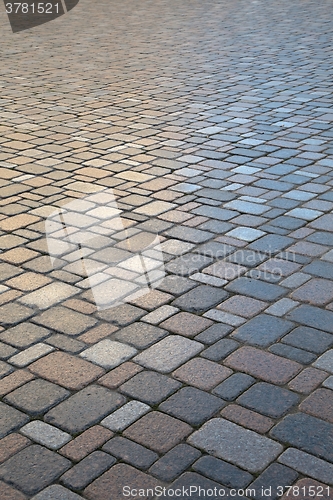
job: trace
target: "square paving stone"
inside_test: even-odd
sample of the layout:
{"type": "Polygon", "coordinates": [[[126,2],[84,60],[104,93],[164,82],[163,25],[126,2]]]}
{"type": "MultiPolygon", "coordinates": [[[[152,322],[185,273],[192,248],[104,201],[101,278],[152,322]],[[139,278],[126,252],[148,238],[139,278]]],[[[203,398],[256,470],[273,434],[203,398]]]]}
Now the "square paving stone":
{"type": "Polygon", "coordinates": [[[60,428],[69,433],[78,433],[83,431],[92,425],[100,421],[107,415],[114,411],[126,402],[124,397],[103,387],[93,385],[76,393],[66,400],[58,405],[47,413],[44,417],[45,421],[60,428]]]}
{"type": "Polygon", "coordinates": [[[257,251],[271,254],[281,250],[291,245],[294,241],[293,239],[286,236],[283,236],[271,234],[265,236],[254,242],[249,245],[249,249],[250,248],[257,251]]]}
{"type": "Polygon", "coordinates": [[[165,482],[169,482],[173,480],[188,468],[195,460],[199,458],[201,454],[200,451],[186,444],[180,444],[172,449],[156,462],[152,466],[149,470],[151,474],[165,482]]]}
{"type": "Polygon", "coordinates": [[[120,330],[114,334],[114,338],[120,342],[124,342],[133,346],[138,349],[144,349],[155,343],[163,338],[168,334],[166,330],[157,327],[143,322],[136,322],[120,330]]]}
{"type": "Polygon", "coordinates": [[[61,476],[60,480],[66,487],[76,490],[81,490],[113,465],[116,463],[116,459],[108,454],[101,451],[95,451],[61,476]]]}
{"type": "Polygon", "coordinates": [[[156,405],[180,388],[181,384],[173,379],[159,373],[151,371],[143,371],[132,378],[120,387],[119,390],[124,394],[130,397],[151,405],[156,405]]]}
{"type": "Polygon", "coordinates": [[[272,437],[282,442],[300,449],[325,460],[333,463],[333,425],[327,422],[303,413],[297,413],[293,415],[288,415],[270,431],[272,437]]]}
{"type": "Polygon", "coordinates": [[[179,308],[189,312],[202,313],[213,307],[218,304],[229,295],[223,290],[207,285],[200,285],[192,290],[179,297],[171,303],[171,305],[179,308]]]}
{"type": "Polygon", "coordinates": [[[84,492],[85,497],[91,500],[116,500],[121,499],[124,495],[124,486],[128,486],[128,490],[125,490],[125,494],[130,493],[130,491],[136,489],[138,493],[141,491],[140,499],[147,500],[151,499],[151,496],[147,496],[144,492],[148,489],[153,489],[160,484],[158,480],[126,464],[116,464],[98,478],[85,489],[84,492]]]}
{"type": "Polygon", "coordinates": [[[111,323],[117,326],[126,326],[138,320],[147,313],[146,311],[134,306],[127,304],[123,304],[116,307],[112,307],[103,311],[98,312],[97,315],[100,319],[111,323]]]}
{"type": "Polygon", "coordinates": [[[261,314],[251,319],[245,324],[238,328],[231,336],[237,340],[240,340],[249,344],[266,347],[275,342],[291,330],[294,325],[292,322],[279,318],[264,314],[261,314]]]}
{"type": "Polygon", "coordinates": [[[275,439],[290,446],[292,446],[333,463],[333,425],[329,423],[304,413],[295,413],[297,414],[288,415],[270,431],[270,435],[275,439]]]}
{"type": "Polygon", "coordinates": [[[308,326],[331,333],[333,333],[333,312],[328,311],[320,309],[320,308],[308,305],[302,305],[291,311],[287,316],[287,318],[293,321],[298,322],[304,325],[308,326]]]}
{"type": "Polygon", "coordinates": [[[314,367],[333,373],[333,349],[330,349],[321,356],[318,359],[313,365],[314,367]]]}
{"type": "Polygon", "coordinates": [[[173,335],[165,338],[141,353],[134,358],[133,361],[149,369],[152,369],[164,373],[168,373],[174,370],[200,352],[205,347],[200,343],[177,335],[173,335]]]}
{"type": "Polygon", "coordinates": [[[314,305],[325,305],[333,299],[333,281],[316,278],[310,280],[292,293],[291,297],[296,300],[310,303],[314,305]]]}
{"type": "Polygon", "coordinates": [[[217,308],[231,313],[237,315],[248,318],[255,316],[268,306],[268,303],[254,299],[250,297],[239,295],[235,295],[224,301],[220,306],[217,307],[217,308]]]}
{"type": "Polygon", "coordinates": [[[299,402],[299,397],[294,393],[286,389],[270,384],[261,381],[253,386],[239,397],[237,401],[240,404],[250,409],[273,418],[278,418],[282,416],[293,406],[299,402]]]}
{"type": "Polygon", "coordinates": [[[28,322],[23,322],[18,325],[13,327],[6,330],[0,334],[0,339],[16,347],[28,347],[33,344],[42,340],[50,336],[50,331],[46,329],[28,322]]]}
{"type": "Polygon", "coordinates": [[[93,318],[88,316],[61,306],[57,306],[47,310],[34,318],[35,322],[46,327],[68,335],[78,335],[88,329],[95,325],[97,321],[93,318]]]}
{"type": "Polygon", "coordinates": [[[204,456],[195,463],[193,467],[194,470],[230,488],[243,488],[249,484],[253,478],[253,476],[247,472],[241,470],[237,467],[214,457],[208,456],[204,456]]]}
{"type": "Polygon", "coordinates": [[[256,473],[262,470],[280,454],[283,449],[280,444],[266,437],[260,435],[250,430],[244,429],[238,425],[221,418],[215,418],[204,424],[201,429],[193,433],[188,440],[189,443],[202,449],[210,454],[239,466],[251,473],[256,473]]]}
{"type": "Polygon", "coordinates": [[[181,276],[186,277],[199,272],[204,268],[208,266],[213,260],[211,257],[194,253],[190,253],[181,256],[169,262],[166,266],[167,272],[181,276]]]}
{"type": "Polygon", "coordinates": [[[116,341],[112,341],[108,339],[104,339],[99,342],[98,343],[82,352],[81,352],[80,356],[85,359],[105,368],[108,369],[114,368],[124,362],[133,357],[138,351],[134,348],[122,343],[116,341]]]}
{"type": "Polygon", "coordinates": [[[226,404],[221,399],[198,389],[190,387],[185,387],[179,391],[164,402],[159,407],[161,410],[173,416],[181,419],[194,426],[200,425],[211,417],[226,404]]]}
{"type": "Polygon", "coordinates": [[[333,267],[331,262],[327,262],[319,260],[315,260],[310,263],[310,264],[303,268],[302,272],[307,273],[311,275],[317,276],[321,278],[333,280],[333,267]]]}
{"type": "Polygon", "coordinates": [[[176,379],[203,390],[210,390],[233,373],[231,370],[218,364],[205,359],[194,358],[176,370],[173,375],[176,379]]]}
{"type": "Polygon", "coordinates": [[[158,455],[154,452],[134,442],[120,436],[116,436],[109,441],[104,445],[102,449],[107,452],[137,468],[144,470],[148,469],[158,458],[158,455]]]}
{"type": "Polygon", "coordinates": [[[171,276],[166,276],[158,286],[157,288],[164,291],[176,296],[184,293],[198,285],[191,280],[185,277],[177,276],[169,275],[171,276]]]}
{"type": "Polygon", "coordinates": [[[246,295],[260,300],[267,301],[274,301],[286,294],[286,289],[278,285],[261,281],[256,279],[250,278],[242,277],[237,279],[225,287],[226,290],[238,293],[242,295],[246,295]]]}
{"type": "Polygon", "coordinates": [[[232,332],[233,328],[229,325],[219,323],[213,325],[195,337],[195,340],[202,342],[209,345],[213,344],[219,340],[220,339],[226,336],[231,332],[232,332]]]}
{"type": "Polygon", "coordinates": [[[35,312],[33,309],[14,303],[9,303],[11,304],[6,304],[0,307],[0,325],[5,326],[13,325],[21,322],[29,318],[35,314],[35,312]]]}
{"type": "Polygon", "coordinates": [[[159,453],[165,453],[175,446],[192,432],[192,428],[187,424],[168,415],[158,412],[152,412],[147,414],[124,431],[123,435],[128,438],[159,453]]]}
{"type": "Polygon", "coordinates": [[[25,424],[29,419],[29,417],[23,413],[1,402],[0,403],[0,413],[1,417],[0,422],[0,438],[1,438],[25,424]]]}
{"type": "Polygon", "coordinates": [[[228,356],[224,363],[232,369],[245,372],[255,377],[274,384],[283,385],[290,381],[302,368],[300,364],[261,350],[249,346],[245,346],[228,356]]]}
{"type": "Polygon", "coordinates": [[[27,495],[32,495],[38,492],[53,482],[71,466],[71,462],[63,457],[39,445],[31,445],[15,455],[0,466],[0,478],[17,488],[27,495]]]}
{"type": "Polygon", "coordinates": [[[224,399],[228,401],[232,401],[236,398],[253,384],[255,383],[255,379],[252,377],[244,373],[235,373],[226,380],[219,385],[214,389],[213,393],[224,399]]]}
{"type": "Polygon", "coordinates": [[[189,313],[185,312],[180,312],[163,322],[160,326],[174,333],[186,336],[187,337],[192,337],[198,334],[212,325],[212,321],[208,319],[189,313]]]}
{"type": "Polygon", "coordinates": [[[270,500],[276,500],[280,498],[279,491],[278,487],[283,487],[291,485],[295,482],[298,477],[298,473],[291,469],[287,467],[280,464],[274,463],[269,466],[249,487],[249,489],[254,489],[256,493],[254,497],[257,500],[262,500],[268,497],[262,493],[263,491],[272,492],[270,496],[270,500]]]}
{"type": "Polygon", "coordinates": [[[333,345],[333,336],[323,331],[308,327],[298,327],[290,333],[283,337],[282,342],[287,344],[313,352],[317,354],[321,354],[333,345]]]}
{"type": "Polygon", "coordinates": [[[208,348],[204,350],[201,356],[210,360],[215,361],[220,361],[222,360],[239,347],[240,344],[234,340],[230,339],[222,339],[208,348]]]}
{"type": "Polygon", "coordinates": [[[333,391],[329,389],[320,388],[315,391],[303,401],[299,407],[301,411],[305,412],[314,416],[333,423],[333,391]]]}
{"type": "Polygon", "coordinates": [[[37,415],[43,413],[62,401],[71,394],[70,392],[61,387],[47,381],[40,379],[31,381],[7,395],[5,401],[18,408],[32,415],[37,415]]]}
{"type": "Polygon", "coordinates": [[[63,352],[56,351],[46,356],[30,365],[29,368],[32,372],[44,378],[69,389],[74,390],[80,389],[90,383],[97,378],[104,374],[104,370],[87,361],[63,352]]]}

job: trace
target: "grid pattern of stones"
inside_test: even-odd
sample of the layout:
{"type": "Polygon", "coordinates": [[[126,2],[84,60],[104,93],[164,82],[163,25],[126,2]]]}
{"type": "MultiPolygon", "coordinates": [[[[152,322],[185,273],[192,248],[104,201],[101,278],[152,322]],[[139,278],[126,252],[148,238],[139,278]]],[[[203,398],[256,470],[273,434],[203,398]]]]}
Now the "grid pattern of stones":
{"type": "Polygon", "coordinates": [[[217,2],[210,0],[202,4],[124,0],[114,13],[111,3],[87,4],[59,20],[13,37],[4,17],[0,18],[7,69],[1,72],[0,229],[0,415],[0,487],[7,498],[46,500],[86,498],[96,500],[116,498],[125,482],[141,486],[195,484],[241,488],[289,484],[332,485],[333,397],[333,285],[332,106],[329,82],[332,67],[331,30],[327,23],[328,1],[316,2],[217,2]],[[44,225],[46,217],[56,208],[85,195],[93,185],[95,189],[112,188],[129,230],[160,233],[168,277],[147,297],[98,313],[86,282],[75,262],[53,268],[48,256],[44,225]],[[107,351],[117,345],[111,364],[107,351]],[[69,32],[74,44],[66,46],[69,32]]]}

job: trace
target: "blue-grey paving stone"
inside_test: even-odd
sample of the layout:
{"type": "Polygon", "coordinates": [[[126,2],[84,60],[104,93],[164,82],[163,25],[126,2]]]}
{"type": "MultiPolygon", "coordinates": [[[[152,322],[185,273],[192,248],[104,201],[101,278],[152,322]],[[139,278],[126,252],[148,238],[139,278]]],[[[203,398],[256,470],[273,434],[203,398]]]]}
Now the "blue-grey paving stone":
{"type": "Polygon", "coordinates": [[[217,481],[222,484],[230,488],[244,488],[250,483],[253,478],[253,476],[247,472],[241,470],[233,465],[219,459],[209,456],[204,456],[197,461],[193,466],[194,470],[213,480],[217,481]]]}
{"type": "MultiPolygon", "coordinates": [[[[239,212],[244,213],[255,215],[261,215],[269,210],[269,207],[265,206],[266,205],[246,201],[242,200],[234,200],[230,202],[228,202],[225,206],[226,208],[234,210],[239,212]]],[[[234,212],[234,216],[236,216],[238,212],[234,212]]]]}
{"type": "Polygon", "coordinates": [[[320,356],[316,362],[315,361],[314,366],[320,369],[333,373],[333,349],[330,349],[320,356]]]}
{"type": "Polygon", "coordinates": [[[219,235],[223,234],[233,228],[233,225],[230,223],[214,220],[209,220],[198,226],[199,229],[219,234],[219,235]]]}
{"type": "Polygon", "coordinates": [[[213,344],[233,331],[233,327],[229,325],[219,323],[213,325],[195,337],[195,341],[196,340],[205,344],[209,345],[213,344]]]}
{"type": "Polygon", "coordinates": [[[283,236],[271,234],[262,237],[249,245],[249,248],[261,252],[269,253],[274,253],[280,251],[290,245],[295,241],[293,239],[286,236],[283,236]]]}
{"type": "Polygon", "coordinates": [[[225,287],[226,290],[249,296],[261,300],[270,301],[274,301],[286,294],[286,289],[280,286],[251,278],[244,277],[240,277],[225,287]]]}
{"type": "Polygon", "coordinates": [[[171,303],[172,306],[177,307],[186,311],[196,313],[202,313],[215,306],[221,302],[228,297],[228,293],[221,289],[214,287],[206,285],[201,285],[179,297],[171,303]]]}
{"type": "MultiPolygon", "coordinates": [[[[190,500],[203,500],[202,491],[207,491],[212,490],[212,496],[208,497],[212,500],[221,500],[221,495],[219,495],[219,490],[223,489],[224,491],[223,496],[229,497],[229,492],[228,488],[224,488],[218,483],[200,475],[196,473],[192,472],[186,472],[170,485],[170,489],[173,490],[179,489],[182,491],[186,491],[188,496],[190,493],[190,488],[192,486],[190,500]],[[216,496],[214,493],[215,490],[216,496]]],[[[244,496],[239,496],[236,492],[236,496],[231,497],[237,500],[246,500],[244,496]]],[[[168,500],[172,498],[172,496],[168,494],[168,488],[166,491],[166,499],[168,500]]]]}
{"type": "Polygon", "coordinates": [[[316,355],[307,351],[287,345],[278,343],[273,345],[269,349],[269,351],[280,356],[296,361],[303,364],[310,364],[316,359],[316,355]]]}
{"type": "Polygon", "coordinates": [[[25,424],[29,421],[29,417],[25,414],[1,402],[0,403],[0,438],[1,438],[25,424]]]}
{"type": "Polygon", "coordinates": [[[170,293],[175,296],[180,295],[196,287],[197,283],[187,278],[175,275],[171,275],[164,278],[162,282],[158,285],[157,289],[170,293]]]}
{"type": "Polygon", "coordinates": [[[167,271],[174,274],[181,276],[188,276],[195,273],[199,272],[205,267],[209,265],[213,260],[212,258],[207,256],[194,253],[189,253],[181,256],[171,261],[165,266],[167,271]]]}
{"type": "MultiPolygon", "coordinates": [[[[260,228],[261,230],[271,234],[274,235],[284,236],[290,233],[290,230],[275,226],[270,223],[266,224],[264,224],[260,226],[260,228]]],[[[273,221],[275,216],[274,217],[274,212],[273,215],[273,221]]],[[[268,252],[271,253],[275,253],[273,252],[268,252]]]]}
{"type": "Polygon", "coordinates": [[[161,480],[165,482],[169,482],[172,481],[182,473],[196,460],[201,456],[200,451],[186,444],[180,444],[171,450],[151,466],[149,473],[161,480]]]}
{"type": "Polygon", "coordinates": [[[116,436],[110,440],[104,445],[102,449],[107,452],[116,457],[138,468],[143,470],[147,469],[158,459],[158,455],[154,452],[136,443],[125,438],[120,436],[116,436]]]}
{"type": "Polygon", "coordinates": [[[235,247],[226,244],[213,241],[214,242],[209,242],[199,246],[195,251],[208,257],[211,257],[217,259],[222,259],[226,256],[232,253],[235,249],[235,247]]]}
{"type": "Polygon", "coordinates": [[[201,353],[201,356],[210,360],[215,361],[220,361],[226,357],[232,352],[238,348],[240,344],[232,339],[221,339],[201,353]]]}
{"type": "Polygon", "coordinates": [[[60,485],[51,485],[44,489],[39,493],[30,500],[81,500],[82,497],[64,487],[60,485]]]}
{"type": "Polygon", "coordinates": [[[312,262],[308,265],[309,266],[304,267],[303,271],[304,273],[308,273],[312,275],[324,278],[333,280],[333,264],[329,262],[321,261],[317,260],[312,262]]]}
{"type": "Polygon", "coordinates": [[[208,453],[239,466],[252,473],[256,473],[262,470],[282,452],[283,448],[279,443],[270,439],[222,418],[214,418],[205,424],[188,438],[188,442],[199,448],[203,449],[208,453]]]}
{"type": "Polygon", "coordinates": [[[0,466],[0,478],[17,488],[27,495],[32,495],[37,493],[47,486],[54,482],[60,476],[71,466],[71,462],[58,454],[47,449],[39,445],[31,445],[16,454],[0,466]]]}
{"type": "Polygon", "coordinates": [[[235,373],[228,378],[216,387],[212,392],[227,401],[231,401],[235,400],[238,396],[255,383],[255,379],[247,374],[241,373],[235,373]]]}
{"type": "Polygon", "coordinates": [[[287,216],[280,216],[275,219],[275,220],[271,221],[271,224],[275,226],[275,225],[285,229],[291,230],[295,230],[301,227],[306,224],[306,222],[296,218],[287,216]]]}
{"type": "Polygon", "coordinates": [[[298,201],[282,198],[274,198],[276,199],[270,201],[268,204],[272,206],[277,208],[290,209],[295,208],[299,203],[298,201]]]}
{"type": "Polygon", "coordinates": [[[262,179],[260,180],[255,182],[254,184],[255,186],[271,190],[274,190],[284,192],[291,190],[294,187],[292,183],[288,182],[285,182],[267,179],[262,179]]]}
{"type": "Polygon", "coordinates": [[[328,484],[333,485],[333,465],[327,462],[294,448],[288,448],[278,459],[278,461],[296,470],[306,476],[308,476],[328,484]]]}
{"type": "Polygon", "coordinates": [[[72,434],[81,432],[99,421],[126,402],[124,396],[99,386],[92,385],[77,392],[48,412],[44,417],[45,421],[58,427],[72,434]]]}
{"type": "Polygon", "coordinates": [[[220,221],[226,221],[234,217],[239,214],[236,212],[237,211],[218,208],[205,205],[203,205],[193,210],[192,213],[198,215],[207,217],[219,220],[220,221]]]}
{"type": "Polygon", "coordinates": [[[329,232],[324,232],[316,231],[308,236],[305,240],[315,243],[329,246],[333,246],[333,234],[329,232]]]}
{"type": "Polygon", "coordinates": [[[229,261],[241,265],[252,268],[258,265],[266,259],[267,259],[267,255],[261,254],[255,251],[246,249],[242,249],[237,251],[229,256],[227,259],[229,261]]]}
{"type": "Polygon", "coordinates": [[[236,197],[236,195],[231,192],[226,191],[222,191],[219,189],[213,189],[205,188],[198,191],[197,191],[196,195],[202,197],[215,200],[222,202],[230,201],[236,197]]]}
{"type": "Polygon", "coordinates": [[[10,346],[1,342],[0,343],[0,358],[1,360],[5,360],[14,355],[18,352],[17,350],[10,346]]]}
{"type": "Polygon", "coordinates": [[[323,331],[308,327],[302,326],[298,327],[283,338],[282,342],[298,348],[304,349],[312,352],[317,354],[321,354],[333,345],[333,336],[323,331]]]}
{"type": "Polygon", "coordinates": [[[160,410],[161,410],[192,425],[196,426],[201,424],[210,418],[222,408],[226,403],[219,398],[218,398],[196,388],[190,387],[185,387],[169,398],[159,406],[160,410]]]}
{"type": "Polygon", "coordinates": [[[315,417],[302,413],[295,413],[287,416],[271,430],[270,435],[275,439],[290,446],[292,446],[333,463],[333,425],[315,417]]]}
{"type": "Polygon", "coordinates": [[[64,474],[59,480],[66,486],[74,490],[81,490],[88,484],[116,463],[116,459],[107,453],[100,451],[95,451],[89,455],[64,474]]]}
{"type": "Polygon", "coordinates": [[[264,314],[260,314],[246,322],[245,324],[240,327],[232,334],[233,338],[237,339],[252,345],[266,347],[275,342],[291,330],[294,325],[292,322],[279,318],[264,314]]]}
{"type": "Polygon", "coordinates": [[[259,382],[254,385],[238,398],[237,402],[250,409],[270,417],[277,418],[282,416],[291,408],[299,402],[299,397],[294,393],[289,390],[264,382],[259,382]]]}
{"type": "Polygon", "coordinates": [[[165,235],[169,237],[191,242],[198,244],[198,243],[202,243],[211,239],[214,235],[213,233],[192,228],[186,228],[183,226],[177,226],[165,232],[165,235]]]}
{"type": "Polygon", "coordinates": [[[144,349],[166,336],[168,333],[167,331],[147,323],[140,322],[136,322],[118,331],[114,335],[114,339],[131,345],[139,349],[144,349]]]}
{"type": "Polygon", "coordinates": [[[251,269],[244,275],[245,277],[268,283],[276,284],[277,283],[281,280],[280,274],[276,274],[265,271],[266,270],[251,269]]]}
{"type": "Polygon", "coordinates": [[[181,384],[173,379],[159,373],[151,371],[143,371],[133,377],[128,381],[121,385],[119,389],[122,393],[130,397],[148,404],[151,405],[156,405],[180,388],[181,384]]]}
{"type": "Polygon", "coordinates": [[[281,496],[279,493],[278,487],[281,486],[283,487],[292,485],[298,477],[298,473],[294,470],[280,464],[273,463],[248,487],[255,490],[255,495],[253,498],[256,500],[260,500],[267,499],[267,495],[262,494],[265,490],[267,492],[271,491],[271,495],[269,495],[270,500],[277,500],[281,496]]]}
{"type": "Polygon", "coordinates": [[[36,415],[43,413],[62,401],[70,395],[70,392],[59,386],[42,379],[37,379],[31,381],[8,394],[4,400],[14,406],[32,415],[36,415]]]}
{"type": "Polygon", "coordinates": [[[302,305],[295,309],[288,314],[287,318],[293,321],[298,322],[304,325],[319,329],[333,334],[333,312],[328,311],[320,309],[320,308],[308,305],[302,305]]]}

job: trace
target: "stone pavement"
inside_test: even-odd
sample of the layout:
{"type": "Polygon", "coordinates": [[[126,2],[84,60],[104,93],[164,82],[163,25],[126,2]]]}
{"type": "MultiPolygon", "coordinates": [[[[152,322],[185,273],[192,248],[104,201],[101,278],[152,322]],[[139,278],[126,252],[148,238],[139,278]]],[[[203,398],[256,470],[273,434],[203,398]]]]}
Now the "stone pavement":
{"type": "Polygon", "coordinates": [[[171,498],[173,493],[184,499],[223,498],[324,500],[333,499],[333,209],[332,5],[329,0],[210,0],[81,1],[69,14],[35,29],[12,34],[4,8],[0,13],[1,34],[0,267],[0,500],[118,500],[130,498],[171,498]]]}

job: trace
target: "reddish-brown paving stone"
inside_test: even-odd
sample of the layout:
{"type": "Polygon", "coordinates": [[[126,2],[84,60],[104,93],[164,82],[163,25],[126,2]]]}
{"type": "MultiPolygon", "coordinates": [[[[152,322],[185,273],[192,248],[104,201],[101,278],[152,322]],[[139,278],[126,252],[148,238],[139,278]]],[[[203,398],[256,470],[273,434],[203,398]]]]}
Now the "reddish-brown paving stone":
{"type": "Polygon", "coordinates": [[[24,494],[13,488],[9,485],[0,480],[0,490],[1,500],[26,500],[27,498],[24,494]]]}
{"type": "Polygon", "coordinates": [[[19,434],[14,433],[5,437],[0,440],[0,464],[6,460],[10,457],[30,444],[32,442],[27,438],[19,434]]]}
{"type": "Polygon", "coordinates": [[[242,371],[267,382],[279,385],[283,385],[290,381],[301,369],[303,367],[299,363],[281,357],[249,346],[244,346],[239,349],[230,355],[226,359],[224,363],[232,369],[242,371]]]}
{"type": "Polygon", "coordinates": [[[129,361],[130,362],[126,362],[112,370],[99,379],[98,383],[110,389],[115,389],[131,378],[136,374],[142,371],[144,368],[134,363],[129,361]]]}
{"type": "Polygon", "coordinates": [[[104,373],[103,369],[83,359],[75,357],[63,352],[53,352],[30,365],[29,368],[32,372],[44,378],[69,389],[76,390],[83,388],[104,373]]]}
{"type": "Polygon", "coordinates": [[[35,378],[33,374],[25,370],[17,370],[6,377],[0,380],[0,396],[3,396],[14,390],[29,381],[35,378]]]}
{"type": "Polygon", "coordinates": [[[192,337],[196,335],[206,329],[214,323],[210,320],[190,313],[184,312],[180,312],[165,321],[159,325],[160,327],[175,333],[188,337],[192,337]]]}
{"type": "Polygon", "coordinates": [[[332,487],[328,487],[328,486],[311,478],[302,478],[292,485],[294,488],[290,489],[286,489],[286,493],[281,497],[281,500],[332,500],[332,487]]]}
{"type": "Polygon", "coordinates": [[[275,422],[270,418],[262,415],[258,413],[235,404],[231,404],[233,405],[229,405],[221,411],[221,415],[226,418],[240,425],[257,432],[264,434],[269,431],[275,422]]]}
{"type": "Polygon", "coordinates": [[[191,433],[193,429],[187,424],[170,416],[157,412],[153,412],[146,415],[126,429],[123,435],[159,453],[164,453],[168,451],[191,433]]]}
{"type": "Polygon", "coordinates": [[[214,362],[200,358],[195,358],[183,365],[174,372],[173,371],[173,376],[177,379],[188,384],[204,390],[210,390],[232,374],[232,370],[229,369],[214,362]]]}
{"type": "Polygon", "coordinates": [[[324,305],[329,302],[333,299],[333,285],[332,281],[323,279],[316,279],[318,278],[310,280],[292,293],[291,297],[296,300],[309,303],[316,305],[324,305]]]}
{"type": "Polygon", "coordinates": [[[312,415],[328,421],[333,423],[333,391],[329,389],[320,388],[316,390],[303,401],[299,407],[303,411],[312,415]]]}
{"type": "Polygon", "coordinates": [[[107,337],[113,333],[114,332],[118,330],[118,329],[119,328],[114,325],[110,324],[103,324],[89,330],[83,334],[78,337],[78,340],[82,341],[89,344],[93,344],[107,337]]]}
{"type": "Polygon", "coordinates": [[[174,299],[175,298],[171,295],[157,290],[153,290],[147,293],[140,297],[130,302],[142,308],[151,311],[161,306],[174,299]]]}
{"type": "Polygon", "coordinates": [[[300,393],[307,394],[316,389],[329,375],[325,372],[312,367],[308,367],[310,368],[305,368],[302,372],[289,382],[288,386],[292,390],[300,393]]]}
{"type": "Polygon", "coordinates": [[[239,315],[247,318],[251,318],[269,306],[269,303],[242,295],[234,295],[225,301],[221,304],[217,306],[217,309],[220,309],[236,315],[239,315]]]}
{"type": "Polygon", "coordinates": [[[81,460],[95,450],[101,447],[107,441],[112,438],[114,434],[109,430],[99,425],[95,425],[85,431],[60,449],[59,452],[60,453],[71,460],[77,462],[81,460]]]}
{"type": "Polygon", "coordinates": [[[160,484],[155,478],[135,469],[129,465],[123,464],[117,464],[107,471],[84,490],[84,496],[90,500],[117,500],[124,497],[123,486],[128,486],[132,490],[137,490],[137,494],[140,494],[140,488],[142,493],[139,498],[147,500],[152,496],[147,496],[145,492],[149,489],[153,489],[160,484]]]}

